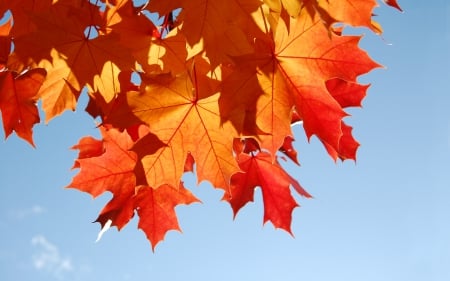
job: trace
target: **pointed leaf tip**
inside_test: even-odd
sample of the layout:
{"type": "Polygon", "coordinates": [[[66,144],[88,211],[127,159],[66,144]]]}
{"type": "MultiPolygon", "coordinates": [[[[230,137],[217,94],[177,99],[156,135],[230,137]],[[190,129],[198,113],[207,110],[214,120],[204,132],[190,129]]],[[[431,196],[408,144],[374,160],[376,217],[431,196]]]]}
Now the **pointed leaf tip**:
{"type": "Polygon", "coordinates": [[[398,0],[384,0],[386,4],[390,6],[395,8],[400,11],[403,12],[403,11],[397,1],[398,0]]]}

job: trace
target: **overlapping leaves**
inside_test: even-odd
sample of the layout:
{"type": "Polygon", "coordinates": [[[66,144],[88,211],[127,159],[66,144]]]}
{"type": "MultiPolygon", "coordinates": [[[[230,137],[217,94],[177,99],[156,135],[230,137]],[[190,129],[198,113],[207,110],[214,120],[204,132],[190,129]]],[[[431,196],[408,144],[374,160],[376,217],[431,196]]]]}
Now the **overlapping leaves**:
{"type": "MultiPolygon", "coordinates": [[[[315,134],[333,159],[355,159],[359,144],[352,135],[352,128],[344,122],[347,107],[360,106],[368,86],[358,84],[357,78],[379,66],[358,46],[360,36],[345,36],[337,26],[363,26],[379,34],[382,28],[373,19],[376,0],[234,0],[230,1],[210,0],[152,0],[138,7],[130,0],[45,0],[0,1],[0,13],[6,13],[0,31],[0,107],[6,137],[13,132],[33,145],[32,128],[40,120],[36,103],[41,98],[47,122],[67,110],[75,110],[78,99],[84,88],[89,96],[89,105],[85,110],[100,122],[101,141],[90,137],[82,138],[74,148],[80,152],[73,168],[81,169],[69,186],[97,196],[110,191],[114,196],[101,212],[97,220],[103,227],[109,223],[121,230],[137,212],[140,226],[154,247],[169,230],[180,230],[174,209],[178,204],[189,204],[198,201],[180,180],[185,172],[194,172],[200,182],[205,180],[221,190],[235,213],[253,198],[255,187],[261,187],[264,206],[264,222],[269,221],[276,227],[291,232],[292,211],[298,204],[290,192],[294,191],[307,198],[311,197],[279,163],[280,156],[286,156],[298,165],[297,153],[293,145],[292,123],[301,121],[308,139],[315,134]]],[[[385,1],[389,5],[399,9],[397,1],[385,1]]]]}

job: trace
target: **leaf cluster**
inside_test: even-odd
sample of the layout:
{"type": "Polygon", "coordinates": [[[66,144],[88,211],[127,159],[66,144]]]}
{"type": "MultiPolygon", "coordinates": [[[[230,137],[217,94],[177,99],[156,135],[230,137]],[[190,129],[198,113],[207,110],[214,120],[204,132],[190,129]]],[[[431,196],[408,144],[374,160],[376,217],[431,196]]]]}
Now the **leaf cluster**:
{"type": "MultiPolygon", "coordinates": [[[[379,66],[358,45],[361,36],[343,35],[344,26],[361,26],[381,34],[381,26],[373,20],[373,11],[377,4],[375,0],[153,0],[137,4],[130,0],[1,0],[0,14],[5,14],[0,30],[0,107],[6,138],[14,131],[33,146],[32,129],[40,120],[36,102],[41,99],[46,122],[69,110],[75,110],[81,93],[86,91],[90,102],[85,110],[98,122],[102,140],[84,136],[74,148],[80,152],[73,167],[80,170],[68,187],[87,192],[95,197],[107,191],[113,193],[113,198],[102,210],[97,220],[103,226],[111,224],[121,230],[137,212],[140,226],[154,247],[169,230],[180,230],[174,207],[199,201],[180,180],[185,172],[194,172],[199,181],[207,181],[224,192],[223,199],[229,202],[235,214],[247,203],[253,200],[254,188],[261,187],[264,204],[264,221],[290,232],[292,211],[298,205],[291,193],[295,192],[307,198],[312,197],[283,168],[279,162],[288,158],[298,165],[297,154],[292,144],[294,138],[291,128],[294,123],[302,123],[308,139],[315,134],[333,159],[355,159],[359,143],[352,137],[352,128],[342,120],[347,116],[346,108],[360,106],[368,87],[357,82],[358,77],[379,66]]],[[[385,3],[400,9],[395,0],[385,3]]]]}

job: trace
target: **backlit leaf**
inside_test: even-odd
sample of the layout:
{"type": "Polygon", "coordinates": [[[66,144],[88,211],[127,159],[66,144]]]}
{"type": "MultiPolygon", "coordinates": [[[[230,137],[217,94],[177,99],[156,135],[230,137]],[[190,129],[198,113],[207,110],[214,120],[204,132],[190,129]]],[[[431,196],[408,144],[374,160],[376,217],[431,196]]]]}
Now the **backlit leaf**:
{"type": "Polygon", "coordinates": [[[17,135],[27,141],[34,146],[32,135],[32,129],[34,125],[40,121],[38,110],[36,104],[38,98],[37,94],[45,78],[46,72],[44,69],[33,69],[19,75],[17,73],[9,71],[4,71],[0,72],[0,110],[2,114],[3,124],[6,138],[14,131],[18,134],[17,135]]]}

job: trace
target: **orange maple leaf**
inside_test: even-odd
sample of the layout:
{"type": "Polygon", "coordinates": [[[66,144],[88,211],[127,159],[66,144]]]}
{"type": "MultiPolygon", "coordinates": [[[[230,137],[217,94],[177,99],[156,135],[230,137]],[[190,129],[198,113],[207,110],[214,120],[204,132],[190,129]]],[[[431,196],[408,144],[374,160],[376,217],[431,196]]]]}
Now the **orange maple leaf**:
{"type": "Polygon", "coordinates": [[[335,77],[347,81],[356,82],[357,76],[368,72],[379,65],[372,61],[365,52],[358,48],[359,36],[341,36],[325,33],[318,17],[313,20],[309,17],[301,17],[297,19],[290,19],[289,34],[287,27],[283,23],[279,23],[275,38],[275,52],[279,67],[294,92],[294,101],[297,111],[303,120],[304,127],[308,138],[313,134],[317,135],[322,140],[338,150],[340,138],[342,136],[341,121],[346,115],[338,101],[329,93],[324,82],[335,77]]]}
{"type": "Polygon", "coordinates": [[[150,186],[158,187],[165,184],[177,186],[184,171],[184,165],[189,152],[197,164],[197,173],[199,181],[207,180],[216,187],[225,189],[229,187],[230,176],[240,170],[232,154],[232,143],[237,134],[233,127],[228,123],[222,124],[218,104],[219,93],[217,91],[216,82],[206,76],[209,66],[205,63],[193,62],[191,71],[173,76],[169,74],[162,74],[145,77],[140,92],[132,91],[127,93],[126,100],[116,108],[105,122],[124,127],[131,125],[128,116],[133,115],[149,126],[152,133],[156,135],[166,146],[155,147],[154,141],[148,141],[146,136],[136,144],[133,150],[139,154],[145,171],[147,182],[150,186]],[[149,149],[155,151],[150,153],[149,149]]]}
{"type": "Polygon", "coordinates": [[[37,94],[46,76],[46,71],[43,69],[33,69],[20,74],[9,71],[0,71],[0,110],[2,113],[3,125],[6,139],[14,130],[18,136],[27,141],[33,146],[34,146],[32,135],[32,127],[40,121],[38,110],[36,104],[38,99],[37,94]]]}
{"type": "MultiPolygon", "coordinates": [[[[355,84],[356,77],[371,70],[379,65],[372,61],[365,52],[358,48],[359,36],[341,36],[327,32],[318,16],[313,19],[309,16],[302,15],[295,19],[289,17],[287,26],[282,20],[278,22],[273,40],[269,31],[266,39],[255,42],[257,53],[236,58],[236,66],[231,75],[224,79],[221,108],[223,117],[240,120],[233,123],[238,127],[245,120],[254,121],[255,125],[261,132],[257,135],[262,147],[267,149],[274,155],[282,145],[286,136],[292,136],[290,125],[292,110],[294,105],[303,123],[308,138],[314,135],[338,151],[340,140],[343,134],[341,126],[343,117],[347,116],[343,109],[347,104],[340,105],[340,101],[350,96],[350,92],[346,95],[340,90],[335,90],[334,96],[327,88],[325,81],[338,78],[355,84]],[[241,114],[236,113],[236,108],[240,108],[241,114]]],[[[360,101],[363,96],[351,97],[360,101]]]]}

